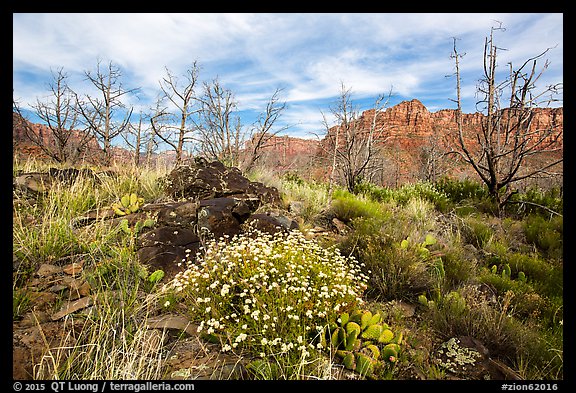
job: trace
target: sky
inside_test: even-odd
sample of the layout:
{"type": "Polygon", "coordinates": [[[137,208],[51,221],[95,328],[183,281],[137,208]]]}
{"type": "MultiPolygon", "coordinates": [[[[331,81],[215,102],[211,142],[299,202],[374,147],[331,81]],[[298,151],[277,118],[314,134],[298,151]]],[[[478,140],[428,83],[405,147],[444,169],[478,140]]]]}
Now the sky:
{"type": "Polygon", "coordinates": [[[242,123],[249,126],[266,105],[275,90],[281,89],[279,100],[287,104],[276,127],[288,127],[282,134],[313,139],[324,132],[323,115],[332,123],[331,109],[336,105],[343,84],[349,91],[358,111],[370,109],[379,95],[390,96],[389,107],[406,100],[419,99],[431,112],[455,108],[456,88],[454,61],[451,57],[455,37],[458,52],[465,55],[460,59],[462,108],[465,113],[476,113],[476,89],[483,72],[484,41],[492,27],[502,26],[505,30],[494,31],[494,39],[499,49],[498,62],[501,75],[507,74],[509,62],[517,69],[527,60],[551,48],[538,63],[539,68],[548,60],[549,65],[537,83],[536,89],[563,82],[563,13],[556,13],[305,13],[13,13],[13,97],[24,108],[34,103],[51,99],[48,84],[53,82],[52,72],[61,69],[68,75],[68,83],[79,94],[93,93],[85,79],[85,71],[94,72],[99,60],[106,64],[111,62],[121,70],[123,87],[138,89],[138,95],[124,96],[126,105],[134,107],[134,113],[151,111],[160,91],[159,81],[166,76],[166,69],[182,79],[195,60],[200,67],[199,80],[209,82],[217,78],[222,85],[234,93],[242,123]]]}

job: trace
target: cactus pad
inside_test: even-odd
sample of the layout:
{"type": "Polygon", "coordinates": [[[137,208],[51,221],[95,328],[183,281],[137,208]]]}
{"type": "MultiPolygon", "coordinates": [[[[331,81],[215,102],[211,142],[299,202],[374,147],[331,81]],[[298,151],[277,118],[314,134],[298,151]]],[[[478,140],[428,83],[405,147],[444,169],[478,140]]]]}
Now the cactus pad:
{"type": "Polygon", "coordinates": [[[366,328],[366,330],[364,330],[362,334],[362,338],[369,340],[378,340],[380,336],[382,333],[382,326],[380,325],[371,325],[366,328]]]}
{"type": "Polygon", "coordinates": [[[362,353],[358,353],[356,356],[356,366],[355,371],[361,374],[362,375],[367,375],[372,373],[374,367],[375,361],[375,360],[368,356],[362,353]]]}
{"type": "Polygon", "coordinates": [[[368,323],[368,327],[369,326],[379,323],[381,321],[381,317],[380,313],[375,313],[372,317],[368,323]]]}
{"type": "Polygon", "coordinates": [[[391,343],[386,345],[383,349],[381,353],[382,358],[389,361],[393,361],[391,359],[392,356],[395,359],[397,359],[400,348],[397,344],[391,343]]]}
{"type": "Polygon", "coordinates": [[[357,334],[360,334],[361,330],[360,326],[356,323],[354,322],[350,322],[346,324],[346,330],[347,334],[349,334],[353,331],[357,331],[357,334]]]}
{"type": "Polygon", "coordinates": [[[357,339],[359,332],[358,330],[352,330],[346,337],[346,339],[344,343],[345,345],[345,349],[350,351],[355,349],[355,348],[359,347],[360,343],[357,339]]]}
{"type": "Polygon", "coordinates": [[[384,329],[378,337],[377,339],[379,343],[381,343],[386,344],[391,342],[394,337],[394,333],[389,329],[384,329]]]}
{"type": "Polygon", "coordinates": [[[370,311],[365,311],[361,316],[361,329],[364,330],[369,324],[370,320],[371,320],[373,315],[372,314],[370,311]]]}
{"type": "Polygon", "coordinates": [[[365,347],[365,348],[370,351],[370,353],[373,359],[378,359],[380,356],[380,350],[377,346],[373,344],[370,344],[365,347]]]}
{"type": "Polygon", "coordinates": [[[337,347],[341,344],[343,343],[345,336],[344,330],[340,327],[333,331],[331,338],[331,343],[333,347],[337,347]]]}
{"type": "Polygon", "coordinates": [[[348,352],[344,357],[343,359],[343,363],[346,368],[351,370],[355,370],[356,368],[356,363],[354,354],[352,352],[348,352]]]}

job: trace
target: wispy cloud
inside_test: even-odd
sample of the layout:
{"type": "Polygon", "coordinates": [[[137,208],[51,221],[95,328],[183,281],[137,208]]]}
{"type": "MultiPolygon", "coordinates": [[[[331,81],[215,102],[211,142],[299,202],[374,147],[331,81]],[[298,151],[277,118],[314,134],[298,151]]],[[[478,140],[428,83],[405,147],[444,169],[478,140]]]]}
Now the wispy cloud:
{"type": "Polygon", "coordinates": [[[554,46],[546,55],[550,65],[540,81],[542,85],[563,82],[563,14],[500,14],[496,13],[444,14],[348,14],[344,13],[266,14],[172,14],[168,13],[70,14],[13,14],[13,75],[14,95],[27,104],[46,94],[51,70],[62,68],[69,74],[71,85],[78,90],[87,88],[82,73],[95,69],[97,60],[111,61],[122,68],[125,86],[140,88],[139,98],[130,102],[142,110],[151,107],[159,89],[159,81],[165,74],[166,67],[176,75],[183,75],[195,60],[201,65],[201,78],[207,80],[218,77],[222,84],[233,91],[248,119],[264,109],[267,101],[279,87],[288,106],[282,118],[284,123],[293,125],[288,132],[301,136],[322,128],[322,111],[328,114],[328,106],[337,99],[341,82],[351,88],[356,98],[369,100],[392,89],[398,102],[404,99],[418,98],[431,110],[452,107],[455,93],[454,78],[447,78],[455,69],[450,57],[453,37],[457,38],[458,51],[464,55],[461,64],[465,111],[474,111],[476,83],[481,76],[484,39],[499,20],[507,30],[495,32],[499,47],[503,48],[499,62],[505,71],[508,62],[518,65],[528,58],[554,46]]]}

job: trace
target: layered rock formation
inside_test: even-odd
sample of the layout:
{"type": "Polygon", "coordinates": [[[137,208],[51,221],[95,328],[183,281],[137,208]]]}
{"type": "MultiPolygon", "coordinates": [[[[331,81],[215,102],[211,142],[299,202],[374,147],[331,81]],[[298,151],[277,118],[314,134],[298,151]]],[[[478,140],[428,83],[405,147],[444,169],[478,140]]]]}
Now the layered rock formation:
{"type": "MultiPolygon", "coordinates": [[[[376,114],[376,127],[389,137],[383,147],[394,169],[404,181],[411,181],[418,178],[419,157],[423,149],[430,146],[440,149],[446,149],[443,145],[448,138],[455,138],[457,134],[456,109],[443,109],[432,113],[418,100],[414,99],[409,101],[405,101],[376,114]]],[[[327,160],[322,165],[322,157],[326,158],[326,140],[337,131],[335,126],[328,131],[324,140],[304,139],[287,136],[272,136],[265,145],[260,159],[260,163],[280,171],[284,170],[299,169],[314,177],[321,177],[325,175],[330,164],[327,160]]],[[[535,108],[531,124],[531,131],[548,129],[563,130],[563,108],[535,108]]],[[[42,156],[39,148],[27,142],[21,125],[21,121],[15,113],[13,130],[14,154],[24,156],[42,156]]],[[[472,136],[480,129],[484,118],[483,113],[462,114],[462,121],[465,135],[472,136]]],[[[372,123],[375,114],[374,110],[366,110],[358,119],[359,127],[368,130],[372,123]]],[[[120,148],[114,148],[114,154],[121,161],[131,162],[132,153],[120,148]]],[[[35,130],[49,142],[49,128],[41,125],[33,125],[35,130]]],[[[90,149],[101,151],[95,140],[90,143],[90,149]]],[[[162,154],[167,158],[166,162],[172,162],[171,151],[162,154]]],[[[563,139],[560,135],[558,146],[563,147],[563,139]]],[[[249,140],[246,147],[250,146],[249,140]]],[[[387,167],[386,172],[391,172],[387,167]]]]}
{"type": "MultiPolygon", "coordinates": [[[[458,134],[458,126],[456,118],[456,110],[447,109],[431,112],[418,100],[414,99],[409,101],[404,101],[383,111],[368,110],[362,113],[358,119],[356,127],[360,130],[370,130],[375,119],[376,138],[386,141],[381,145],[385,156],[389,162],[388,167],[382,170],[386,173],[397,172],[396,183],[385,185],[394,185],[418,179],[422,152],[426,149],[434,148],[438,151],[449,151],[450,145],[455,146],[458,134]]],[[[537,134],[553,130],[552,136],[562,133],[554,145],[560,148],[559,152],[551,154],[552,159],[562,154],[563,140],[563,108],[535,108],[529,130],[537,134]]],[[[477,112],[470,114],[462,114],[462,121],[464,138],[470,146],[477,146],[476,134],[481,131],[483,123],[486,119],[484,114],[477,112]]],[[[459,164],[452,160],[451,175],[460,173],[467,176],[472,174],[468,166],[459,164]]],[[[335,126],[330,129],[321,144],[327,145],[329,139],[333,138],[339,128],[335,126]]],[[[505,120],[510,111],[505,108],[501,119],[505,120]]],[[[317,151],[320,156],[330,149],[325,148],[317,151]]]]}
{"type": "MultiPolygon", "coordinates": [[[[431,136],[443,136],[457,132],[456,110],[450,109],[445,109],[434,112],[430,112],[417,98],[409,101],[404,101],[394,106],[376,114],[376,129],[388,134],[393,141],[399,141],[402,148],[406,150],[410,150],[428,143],[431,136]]],[[[563,108],[535,108],[530,131],[554,129],[563,130],[563,108]]],[[[477,112],[470,114],[462,113],[462,121],[464,132],[469,135],[480,130],[485,116],[481,113],[477,112]]],[[[362,113],[358,120],[360,124],[359,128],[369,130],[374,118],[374,109],[362,113]]],[[[338,127],[334,127],[329,130],[328,135],[335,133],[338,127]]],[[[558,143],[563,144],[562,136],[558,143]]]]}
{"type": "MultiPolygon", "coordinates": [[[[39,142],[41,141],[44,146],[55,146],[54,135],[50,127],[40,124],[32,123],[13,112],[13,156],[25,159],[31,157],[42,159],[48,158],[47,154],[43,151],[41,147],[31,141],[26,132],[34,134],[33,138],[39,142]]],[[[70,130],[68,138],[67,145],[71,148],[81,147],[83,151],[80,155],[80,161],[83,160],[97,158],[102,152],[96,139],[92,137],[85,141],[86,138],[84,132],[79,130],[70,130]]]]}

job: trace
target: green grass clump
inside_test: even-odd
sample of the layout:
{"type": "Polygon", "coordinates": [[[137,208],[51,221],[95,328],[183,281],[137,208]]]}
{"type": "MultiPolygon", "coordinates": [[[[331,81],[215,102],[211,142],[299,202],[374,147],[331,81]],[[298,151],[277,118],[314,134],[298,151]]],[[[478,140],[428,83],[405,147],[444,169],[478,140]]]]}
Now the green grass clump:
{"type": "Polygon", "coordinates": [[[401,205],[406,205],[411,199],[422,199],[434,204],[435,208],[441,211],[445,211],[448,207],[449,203],[448,197],[439,189],[434,184],[427,182],[418,182],[404,185],[401,187],[394,189],[386,187],[379,187],[373,184],[364,182],[357,185],[354,191],[359,195],[364,195],[375,201],[384,202],[389,202],[393,201],[401,205]]]}
{"type": "Polygon", "coordinates": [[[517,214],[519,213],[523,215],[534,214],[538,214],[546,217],[553,213],[562,214],[563,210],[563,201],[562,192],[558,187],[553,187],[545,190],[539,187],[533,186],[522,192],[520,192],[512,196],[511,201],[514,202],[507,207],[507,211],[517,214]]]}
{"type": "Polygon", "coordinates": [[[473,215],[462,218],[462,228],[461,230],[464,241],[471,244],[477,248],[482,248],[488,245],[495,235],[494,229],[481,217],[473,215]]]}
{"type": "MultiPolygon", "coordinates": [[[[238,353],[244,351],[280,366],[281,375],[274,375],[281,379],[298,379],[315,372],[309,368],[323,358],[318,354],[322,347],[318,342],[319,335],[328,322],[336,319],[337,314],[361,304],[367,278],[353,258],[346,258],[336,249],[324,249],[315,242],[307,239],[298,231],[270,235],[255,231],[235,237],[228,242],[223,239],[209,243],[199,263],[190,265],[188,269],[176,277],[170,287],[180,293],[192,320],[198,323],[200,332],[208,339],[220,341],[224,352],[238,353]]],[[[265,375],[262,370],[271,368],[261,365],[257,367],[259,376],[265,375]]]]}
{"type": "Polygon", "coordinates": [[[382,204],[365,197],[353,194],[343,189],[338,189],[333,193],[332,210],[336,216],[341,220],[347,223],[358,217],[368,218],[383,219],[388,215],[382,204]]]}
{"type": "Polygon", "coordinates": [[[285,203],[288,207],[291,202],[298,202],[302,204],[302,208],[299,214],[303,222],[311,222],[326,209],[330,202],[327,185],[303,180],[299,178],[287,177],[289,178],[283,178],[279,189],[281,192],[285,203]]]}
{"type": "Polygon", "coordinates": [[[430,291],[437,287],[438,281],[435,265],[436,258],[429,253],[429,249],[418,241],[404,240],[389,230],[388,225],[394,226],[394,222],[384,224],[373,219],[358,219],[353,222],[354,230],[342,244],[342,249],[353,254],[364,266],[364,271],[369,275],[368,286],[366,294],[369,298],[383,300],[402,299],[414,301],[419,293],[430,291]]]}
{"type": "Polygon", "coordinates": [[[448,177],[443,177],[434,183],[436,189],[443,193],[454,203],[458,203],[467,200],[474,200],[478,201],[488,197],[488,190],[486,186],[479,182],[468,178],[460,180],[452,179],[448,177]]]}
{"type": "Polygon", "coordinates": [[[555,216],[549,219],[546,218],[540,215],[532,214],[524,220],[524,233],[528,242],[529,243],[535,245],[540,251],[553,258],[561,258],[563,251],[563,216],[555,216]]]}

